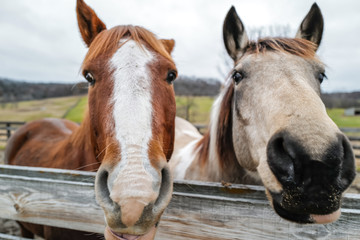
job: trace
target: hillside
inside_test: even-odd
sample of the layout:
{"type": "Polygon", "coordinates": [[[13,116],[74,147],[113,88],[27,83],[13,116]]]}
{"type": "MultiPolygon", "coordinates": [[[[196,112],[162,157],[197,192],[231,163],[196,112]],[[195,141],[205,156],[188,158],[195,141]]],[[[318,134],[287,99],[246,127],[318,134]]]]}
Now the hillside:
{"type": "Polygon", "coordinates": [[[41,99],[67,96],[78,95],[87,93],[87,89],[77,87],[76,84],[49,83],[33,83],[21,81],[17,81],[1,78],[0,79],[0,102],[3,103],[12,102],[16,102],[30,100],[37,100],[41,99]]]}
{"type": "Polygon", "coordinates": [[[221,87],[221,83],[219,80],[211,78],[200,78],[184,76],[180,76],[175,80],[174,85],[174,89],[177,96],[216,96],[219,92],[221,87]]]}
{"type": "Polygon", "coordinates": [[[323,93],[321,97],[327,108],[343,108],[356,107],[360,107],[360,92],[352,92],[348,93],[323,93]]]}

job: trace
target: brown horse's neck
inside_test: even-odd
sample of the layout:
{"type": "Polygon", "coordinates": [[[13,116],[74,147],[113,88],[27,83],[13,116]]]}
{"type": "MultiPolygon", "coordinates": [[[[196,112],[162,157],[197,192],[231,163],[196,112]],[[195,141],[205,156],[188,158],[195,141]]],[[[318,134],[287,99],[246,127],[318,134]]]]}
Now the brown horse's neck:
{"type": "Polygon", "coordinates": [[[68,142],[72,144],[72,150],[78,158],[79,165],[77,170],[92,171],[96,171],[100,165],[100,162],[96,160],[95,152],[94,148],[91,143],[92,135],[91,126],[88,111],[85,116],[83,121],[78,129],[74,131],[70,137],[68,142]]]}

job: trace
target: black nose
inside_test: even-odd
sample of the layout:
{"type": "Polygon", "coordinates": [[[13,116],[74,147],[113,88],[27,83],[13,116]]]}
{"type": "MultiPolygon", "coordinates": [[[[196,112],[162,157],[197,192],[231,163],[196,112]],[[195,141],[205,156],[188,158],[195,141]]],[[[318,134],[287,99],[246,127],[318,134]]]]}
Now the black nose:
{"type": "Polygon", "coordinates": [[[295,190],[300,194],[318,194],[316,195],[338,194],[342,193],[351,183],[355,176],[355,170],[354,155],[349,142],[343,134],[338,134],[336,138],[331,142],[329,142],[327,147],[321,146],[320,149],[326,149],[321,153],[315,149],[308,149],[320,146],[314,146],[302,147],[305,145],[285,130],[274,135],[270,140],[267,147],[267,151],[268,163],[271,170],[285,190],[295,190]],[[310,152],[317,152],[315,160],[310,152]]]}

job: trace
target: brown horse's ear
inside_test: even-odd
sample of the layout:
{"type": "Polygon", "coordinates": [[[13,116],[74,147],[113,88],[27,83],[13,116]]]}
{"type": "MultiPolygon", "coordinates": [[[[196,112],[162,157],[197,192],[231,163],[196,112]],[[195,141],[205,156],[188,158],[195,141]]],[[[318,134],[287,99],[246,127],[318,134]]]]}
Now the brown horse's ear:
{"type": "Polygon", "coordinates": [[[83,0],[77,0],[77,4],[76,9],[78,24],[81,35],[84,41],[88,47],[89,47],[92,41],[93,41],[97,34],[106,29],[106,25],[99,19],[93,9],[88,6],[83,0]]]}
{"type": "Polygon", "coordinates": [[[223,38],[226,49],[231,58],[235,61],[236,61],[240,58],[248,44],[248,37],[242,22],[239,17],[234,7],[232,6],[228,12],[224,21],[223,28],[223,38]]]}
{"type": "Polygon", "coordinates": [[[310,41],[314,43],[318,46],[319,46],[322,38],[324,23],[323,17],[321,12],[320,9],[316,3],[314,3],[311,8],[310,10],[302,22],[300,26],[296,35],[296,38],[302,38],[310,41]]]}
{"type": "Polygon", "coordinates": [[[168,53],[171,54],[172,51],[174,47],[175,43],[176,42],[172,39],[163,39],[159,40],[161,41],[165,48],[168,53]]]}

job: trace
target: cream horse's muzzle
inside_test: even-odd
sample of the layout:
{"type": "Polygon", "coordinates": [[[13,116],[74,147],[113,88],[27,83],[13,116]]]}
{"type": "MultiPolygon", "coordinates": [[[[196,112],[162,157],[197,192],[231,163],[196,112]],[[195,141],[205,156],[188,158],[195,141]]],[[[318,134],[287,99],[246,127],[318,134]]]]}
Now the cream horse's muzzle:
{"type": "Polygon", "coordinates": [[[291,221],[302,223],[323,223],[335,221],[340,215],[340,202],[342,193],[347,189],[355,177],[355,161],[353,152],[349,142],[343,134],[337,134],[337,139],[334,139],[320,155],[320,159],[315,159],[309,154],[309,150],[303,146],[299,140],[294,137],[287,131],[281,131],[274,135],[270,140],[267,147],[267,158],[270,169],[282,186],[282,192],[276,193],[269,191],[275,211],[282,217],[291,221]]]}

